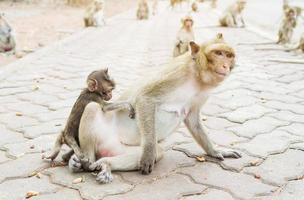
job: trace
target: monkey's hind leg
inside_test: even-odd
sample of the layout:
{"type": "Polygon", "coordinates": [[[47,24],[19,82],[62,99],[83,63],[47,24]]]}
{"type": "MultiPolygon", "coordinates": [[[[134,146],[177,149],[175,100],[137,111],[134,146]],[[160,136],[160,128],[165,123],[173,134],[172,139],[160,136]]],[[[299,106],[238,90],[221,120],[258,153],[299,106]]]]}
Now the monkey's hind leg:
{"type": "Polygon", "coordinates": [[[72,149],[70,150],[66,153],[62,155],[62,158],[64,162],[68,162],[73,154],[74,154],[74,150],[72,149]]]}
{"type": "Polygon", "coordinates": [[[43,159],[51,159],[53,161],[58,155],[61,149],[61,147],[63,143],[64,139],[63,141],[63,132],[61,132],[60,135],[58,135],[57,139],[56,139],[54,147],[52,151],[51,155],[47,156],[43,156],[43,159]]]}
{"type": "MultiPolygon", "coordinates": [[[[137,146],[138,147],[130,147],[125,151],[129,153],[127,153],[112,157],[105,157],[101,158],[90,166],[90,170],[95,171],[100,171],[97,176],[96,180],[101,183],[106,183],[111,182],[113,178],[111,172],[114,171],[132,171],[139,170],[140,168],[140,161],[142,152],[141,147],[137,146]]],[[[157,147],[157,151],[156,162],[158,162],[163,156],[163,150],[158,144],[157,147]]]]}

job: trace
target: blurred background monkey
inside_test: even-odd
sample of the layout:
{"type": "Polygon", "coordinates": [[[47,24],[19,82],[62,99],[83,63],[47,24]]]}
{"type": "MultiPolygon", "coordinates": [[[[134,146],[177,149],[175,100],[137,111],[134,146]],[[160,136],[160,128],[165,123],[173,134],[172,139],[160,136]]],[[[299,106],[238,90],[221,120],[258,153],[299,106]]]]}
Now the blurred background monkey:
{"type": "Polygon", "coordinates": [[[196,2],[193,2],[191,6],[193,12],[197,12],[198,10],[198,6],[196,2]]]}
{"type": "Polygon", "coordinates": [[[193,29],[193,20],[191,16],[187,16],[181,20],[182,24],[182,26],[177,35],[176,41],[173,52],[173,56],[176,57],[185,53],[189,50],[189,42],[195,40],[193,29]]]}
{"type": "Polygon", "coordinates": [[[244,0],[237,0],[236,2],[229,7],[228,8],[224,13],[222,17],[220,18],[219,22],[221,26],[228,27],[239,27],[240,25],[239,21],[242,23],[241,27],[245,27],[245,23],[242,16],[242,11],[244,10],[246,3],[246,1],[244,0]]]}
{"type": "Polygon", "coordinates": [[[146,0],[139,0],[138,4],[137,15],[137,19],[141,20],[144,19],[148,19],[149,15],[149,9],[148,4],[146,0]]]}
{"type": "Polygon", "coordinates": [[[87,8],[85,12],[84,19],[85,28],[86,27],[93,26],[99,27],[106,24],[104,16],[104,7],[105,3],[104,0],[94,0],[87,8]]]}
{"type": "Polygon", "coordinates": [[[281,24],[280,28],[278,32],[278,39],[277,43],[280,44],[285,44],[290,42],[293,32],[293,30],[296,26],[296,10],[293,8],[288,6],[284,6],[283,8],[284,12],[284,17],[281,24]]]}
{"type": "Polygon", "coordinates": [[[15,39],[12,32],[12,29],[8,22],[5,20],[4,15],[5,14],[0,14],[0,51],[1,53],[10,52],[14,52],[15,50],[16,44],[15,39]]]}

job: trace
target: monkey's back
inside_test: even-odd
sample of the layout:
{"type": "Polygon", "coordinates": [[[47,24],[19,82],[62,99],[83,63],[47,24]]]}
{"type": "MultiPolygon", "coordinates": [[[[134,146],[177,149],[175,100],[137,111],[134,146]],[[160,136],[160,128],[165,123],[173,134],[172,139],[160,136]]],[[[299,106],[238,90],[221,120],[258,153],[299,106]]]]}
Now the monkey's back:
{"type": "Polygon", "coordinates": [[[89,89],[84,89],[79,96],[73,106],[65,128],[64,130],[64,134],[72,136],[75,138],[79,146],[79,133],[78,135],[80,121],[85,108],[90,102],[95,102],[101,105],[101,107],[104,103],[104,101],[102,97],[96,93],[94,93],[87,90],[89,89]]]}

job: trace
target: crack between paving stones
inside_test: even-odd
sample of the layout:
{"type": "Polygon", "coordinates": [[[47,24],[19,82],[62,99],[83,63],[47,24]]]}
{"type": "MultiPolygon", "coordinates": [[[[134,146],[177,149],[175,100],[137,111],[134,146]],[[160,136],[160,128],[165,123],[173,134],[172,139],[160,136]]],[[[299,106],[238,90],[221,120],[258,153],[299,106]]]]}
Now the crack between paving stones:
{"type": "Polygon", "coordinates": [[[183,175],[187,177],[192,181],[190,182],[194,182],[192,183],[197,184],[205,186],[208,188],[219,190],[229,193],[234,199],[238,200],[242,200],[242,199],[238,197],[232,192],[228,189],[216,186],[209,184],[200,183],[196,181],[195,180],[191,175],[185,173],[179,172],[175,173],[178,174],[183,175]]]}

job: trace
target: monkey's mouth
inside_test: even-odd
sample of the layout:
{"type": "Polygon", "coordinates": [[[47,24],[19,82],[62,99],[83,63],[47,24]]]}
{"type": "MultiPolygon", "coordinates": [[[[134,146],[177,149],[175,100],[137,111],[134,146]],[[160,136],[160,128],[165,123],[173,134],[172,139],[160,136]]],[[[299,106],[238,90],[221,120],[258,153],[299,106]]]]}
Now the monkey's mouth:
{"type": "Polygon", "coordinates": [[[3,48],[5,52],[11,51],[13,48],[8,46],[3,48]]]}
{"type": "Polygon", "coordinates": [[[215,71],[215,73],[221,77],[224,77],[228,74],[226,73],[215,71]]]}

